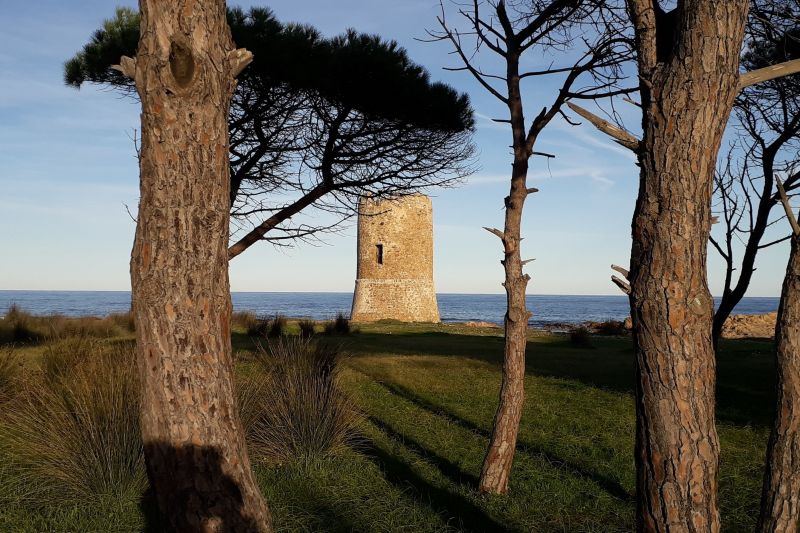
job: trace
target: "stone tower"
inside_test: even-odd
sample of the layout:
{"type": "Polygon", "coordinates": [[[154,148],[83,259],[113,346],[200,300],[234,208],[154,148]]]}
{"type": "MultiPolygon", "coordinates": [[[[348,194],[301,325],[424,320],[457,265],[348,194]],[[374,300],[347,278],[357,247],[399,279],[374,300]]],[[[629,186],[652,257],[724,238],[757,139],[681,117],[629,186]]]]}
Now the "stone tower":
{"type": "Polygon", "coordinates": [[[359,202],[357,275],[351,316],[353,321],[364,322],[391,319],[407,322],[439,322],[440,318],[433,280],[433,224],[431,199],[424,195],[416,194],[393,199],[381,200],[365,197],[359,202]]]}

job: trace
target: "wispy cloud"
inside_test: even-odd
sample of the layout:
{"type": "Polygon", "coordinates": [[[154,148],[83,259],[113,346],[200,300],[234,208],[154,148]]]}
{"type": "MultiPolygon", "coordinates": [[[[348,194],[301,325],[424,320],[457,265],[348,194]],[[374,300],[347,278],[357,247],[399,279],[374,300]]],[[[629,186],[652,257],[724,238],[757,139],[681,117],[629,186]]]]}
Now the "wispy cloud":
{"type": "Polygon", "coordinates": [[[478,119],[477,123],[477,127],[480,129],[497,130],[507,132],[509,131],[509,126],[506,124],[496,122],[494,118],[479,112],[475,112],[474,115],[478,119]]]}
{"type": "MultiPolygon", "coordinates": [[[[587,179],[603,189],[607,189],[613,186],[616,182],[610,177],[620,175],[620,169],[612,166],[582,165],[576,166],[559,168],[548,170],[530,171],[528,177],[528,182],[544,182],[552,180],[575,179],[587,179]]],[[[468,178],[467,186],[473,186],[503,184],[509,183],[510,175],[494,174],[480,174],[468,178]]]]}

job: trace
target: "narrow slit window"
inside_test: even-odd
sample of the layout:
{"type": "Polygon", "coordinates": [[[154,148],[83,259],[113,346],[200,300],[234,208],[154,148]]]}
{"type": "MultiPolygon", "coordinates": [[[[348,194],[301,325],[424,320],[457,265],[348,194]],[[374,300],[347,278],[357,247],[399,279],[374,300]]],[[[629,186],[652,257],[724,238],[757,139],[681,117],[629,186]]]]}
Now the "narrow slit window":
{"type": "Polygon", "coordinates": [[[381,265],[383,264],[383,244],[378,244],[376,245],[377,251],[377,263],[381,265]]]}

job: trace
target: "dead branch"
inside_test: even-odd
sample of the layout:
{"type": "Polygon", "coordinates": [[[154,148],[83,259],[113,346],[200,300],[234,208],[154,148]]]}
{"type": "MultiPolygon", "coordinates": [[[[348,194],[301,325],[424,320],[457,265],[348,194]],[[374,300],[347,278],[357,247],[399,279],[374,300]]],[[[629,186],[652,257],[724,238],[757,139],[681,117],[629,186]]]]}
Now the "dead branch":
{"type": "Polygon", "coordinates": [[[599,130],[613,138],[619,144],[635,152],[639,151],[641,143],[635,136],[606,120],[601,118],[585,109],[571,102],[567,102],[568,107],[582,117],[587,120],[599,130]]]}
{"type": "Polygon", "coordinates": [[[739,87],[740,91],[752,85],[798,73],[800,73],[800,59],[796,59],[745,73],[740,76],[739,87]]]}
{"type": "Polygon", "coordinates": [[[616,276],[612,275],[611,280],[614,284],[618,286],[625,294],[630,295],[631,293],[631,289],[630,285],[621,279],[616,276]]]}
{"type": "Polygon", "coordinates": [[[787,194],[779,177],[775,176],[776,183],[780,196],[781,201],[795,236],[800,236],[800,226],[789,202],[787,194]]]}
{"type": "Polygon", "coordinates": [[[620,266],[612,264],[611,269],[618,272],[623,275],[625,279],[629,279],[629,271],[626,269],[620,266]]]}

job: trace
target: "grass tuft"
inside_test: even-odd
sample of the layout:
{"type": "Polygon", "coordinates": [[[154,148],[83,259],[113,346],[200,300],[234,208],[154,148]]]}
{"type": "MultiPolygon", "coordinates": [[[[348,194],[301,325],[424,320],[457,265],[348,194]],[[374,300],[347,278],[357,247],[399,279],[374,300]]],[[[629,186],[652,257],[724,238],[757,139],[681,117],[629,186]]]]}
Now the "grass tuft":
{"type": "Polygon", "coordinates": [[[231,322],[233,326],[249,332],[253,327],[257,325],[259,321],[256,315],[253,311],[240,311],[232,313],[231,322]]]}
{"type": "Polygon", "coordinates": [[[303,319],[298,321],[298,325],[300,332],[300,336],[306,338],[312,337],[315,333],[315,321],[307,319],[303,319]]]}
{"type": "Polygon", "coordinates": [[[272,338],[276,338],[281,337],[285,335],[288,322],[287,318],[282,315],[277,314],[270,320],[269,324],[268,337],[272,338]]]}
{"type": "Polygon", "coordinates": [[[20,370],[20,366],[21,362],[18,353],[9,347],[0,349],[0,404],[11,399],[14,395],[20,370]]]}
{"type": "Polygon", "coordinates": [[[351,399],[340,389],[339,380],[341,354],[339,348],[295,336],[281,338],[259,352],[256,358],[264,370],[240,380],[239,401],[241,416],[246,429],[251,457],[271,463],[283,463],[288,461],[326,456],[340,452],[352,442],[360,417],[351,399]]]}
{"type": "Polygon", "coordinates": [[[73,344],[61,343],[51,350],[48,369],[25,381],[24,387],[0,419],[0,456],[10,466],[6,474],[28,489],[28,494],[37,505],[54,507],[70,501],[92,501],[110,497],[124,499],[139,497],[146,486],[146,481],[139,424],[138,388],[131,346],[102,347],[96,343],[78,345],[85,353],[66,353],[73,344]]]}
{"type": "Polygon", "coordinates": [[[0,322],[0,343],[14,343],[18,344],[37,343],[50,339],[62,339],[74,337],[112,338],[129,334],[134,331],[132,313],[116,313],[104,318],[86,317],[74,318],[57,315],[36,316],[19,308],[16,304],[12,304],[0,322]]]}
{"type": "Polygon", "coordinates": [[[324,331],[326,335],[349,335],[352,331],[350,320],[343,312],[339,312],[334,320],[326,323],[324,327],[324,331]]]}

